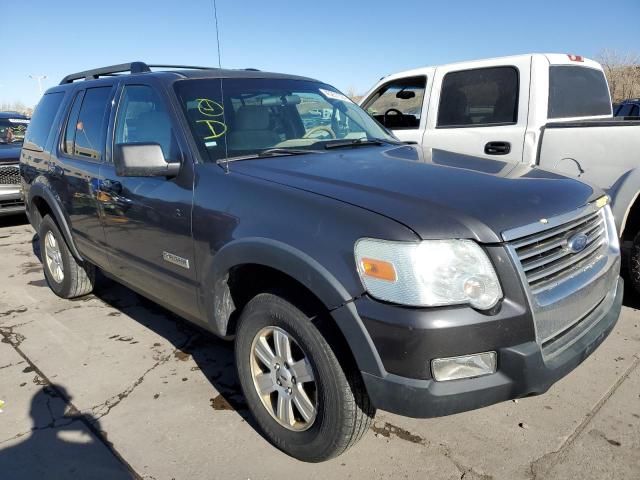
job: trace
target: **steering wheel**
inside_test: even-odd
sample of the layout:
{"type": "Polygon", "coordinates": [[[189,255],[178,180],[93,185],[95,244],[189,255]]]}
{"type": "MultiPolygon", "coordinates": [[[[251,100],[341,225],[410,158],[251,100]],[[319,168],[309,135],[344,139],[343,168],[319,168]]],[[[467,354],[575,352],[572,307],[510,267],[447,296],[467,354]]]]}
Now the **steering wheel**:
{"type": "Polygon", "coordinates": [[[386,110],[383,117],[383,121],[386,126],[387,118],[387,117],[389,113],[393,113],[396,115],[400,115],[398,116],[403,117],[404,115],[402,112],[395,108],[391,108],[387,110],[386,110]]]}
{"type": "Polygon", "coordinates": [[[325,132],[329,134],[332,139],[336,139],[337,137],[334,131],[328,126],[321,125],[313,128],[306,133],[302,138],[317,138],[313,136],[313,135],[318,132],[325,132]]]}

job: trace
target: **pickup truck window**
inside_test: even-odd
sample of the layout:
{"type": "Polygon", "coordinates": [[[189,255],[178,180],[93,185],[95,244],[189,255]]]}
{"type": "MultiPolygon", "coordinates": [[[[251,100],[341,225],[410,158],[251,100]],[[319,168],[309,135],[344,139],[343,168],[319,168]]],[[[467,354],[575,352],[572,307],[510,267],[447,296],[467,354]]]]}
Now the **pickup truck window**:
{"type": "Polygon", "coordinates": [[[268,149],[324,150],[327,145],[338,140],[380,140],[393,143],[398,142],[359,107],[345,96],[327,85],[312,81],[285,79],[222,79],[182,80],[176,83],[176,90],[190,126],[191,131],[205,160],[214,162],[220,159],[256,155],[268,149]]]}
{"type": "Polygon", "coordinates": [[[106,120],[105,116],[110,97],[111,86],[86,89],[76,124],[75,139],[73,151],[74,156],[93,161],[100,161],[103,150],[103,134],[106,129],[106,120]]]}
{"type": "Polygon", "coordinates": [[[586,67],[568,66],[551,66],[549,70],[549,85],[548,118],[567,118],[608,115],[612,115],[612,107],[610,101],[610,96],[605,77],[602,71],[586,67]]]}
{"type": "Polygon", "coordinates": [[[178,158],[177,151],[177,145],[173,131],[170,117],[167,112],[163,103],[157,94],[150,86],[142,85],[126,85],[123,91],[117,113],[115,128],[115,144],[130,143],[157,143],[161,146],[165,159],[174,160],[178,158]]]}
{"type": "Polygon", "coordinates": [[[0,119],[0,144],[18,144],[23,142],[26,130],[29,123],[29,119],[13,118],[9,118],[7,119],[0,119]]]}
{"type": "Polygon", "coordinates": [[[437,127],[469,127],[517,124],[519,81],[518,70],[514,67],[507,66],[500,67],[484,68],[446,73],[443,80],[438,114],[437,127]]]}
{"type": "Polygon", "coordinates": [[[53,121],[57,113],[64,96],[64,92],[55,92],[44,95],[36,108],[30,124],[25,136],[24,143],[24,148],[29,149],[44,150],[47,139],[50,132],[53,121]]]}
{"type": "Polygon", "coordinates": [[[370,98],[364,106],[367,112],[387,128],[392,129],[415,129],[419,127],[427,79],[424,75],[393,80],[380,87],[370,98]]]}

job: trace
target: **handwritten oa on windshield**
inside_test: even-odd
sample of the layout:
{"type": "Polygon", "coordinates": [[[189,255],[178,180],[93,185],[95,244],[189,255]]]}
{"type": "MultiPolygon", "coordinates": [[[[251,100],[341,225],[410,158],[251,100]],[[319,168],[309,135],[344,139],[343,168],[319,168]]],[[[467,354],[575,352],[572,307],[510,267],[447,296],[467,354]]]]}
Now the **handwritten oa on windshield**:
{"type": "Polygon", "coordinates": [[[195,99],[198,103],[198,111],[204,116],[210,118],[207,118],[196,120],[196,123],[206,125],[210,134],[204,137],[204,140],[210,140],[222,137],[227,132],[227,127],[225,123],[216,118],[223,116],[223,106],[219,103],[213,100],[204,98],[195,99]]]}

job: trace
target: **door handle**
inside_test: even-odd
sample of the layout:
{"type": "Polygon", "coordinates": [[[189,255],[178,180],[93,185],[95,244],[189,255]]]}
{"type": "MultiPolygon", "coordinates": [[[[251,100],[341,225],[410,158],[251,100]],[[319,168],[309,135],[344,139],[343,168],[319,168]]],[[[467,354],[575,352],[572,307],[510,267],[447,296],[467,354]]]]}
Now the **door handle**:
{"type": "Polygon", "coordinates": [[[110,193],[121,194],[122,192],[122,184],[118,181],[106,179],[101,182],[100,187],[101,191],[110,193]]]}
{"type": "Polygon", "coordinates": [[[484,153],[490,155],[505,155],[511,152],[511,145],[509,142],[501,141],[491,141],[486,144],[484,148],[484,153]]]}

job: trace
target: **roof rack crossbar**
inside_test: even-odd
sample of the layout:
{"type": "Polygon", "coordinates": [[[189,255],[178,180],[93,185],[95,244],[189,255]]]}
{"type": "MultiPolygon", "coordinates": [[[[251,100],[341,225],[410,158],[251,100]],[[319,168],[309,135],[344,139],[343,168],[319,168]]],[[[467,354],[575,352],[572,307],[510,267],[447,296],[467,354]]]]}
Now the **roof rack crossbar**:
{"type": "Polygon", "coordinates": [[[75,73],[65,76],[59,84],[64,84],[71,83],[76,80],[84,79],[87,80],[96,79],[102,76],[112,75],[118,73],[122,73],[126,72],[135,73],[150,72],[150,68],[146,63],[137,61],[137,62],[126,63],[93,69],[75,73]]]}
{"type": "Polygon", "coordinates": [[[210,67],[200,66],[180,65],[176,65],[154,64],[148,64],[147,66],[150,68],[163,68],[168,69],[166,68],[177,69],[184,69],[205,70],[211,70],[216,68],[210,67]]]}

